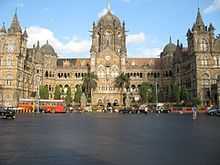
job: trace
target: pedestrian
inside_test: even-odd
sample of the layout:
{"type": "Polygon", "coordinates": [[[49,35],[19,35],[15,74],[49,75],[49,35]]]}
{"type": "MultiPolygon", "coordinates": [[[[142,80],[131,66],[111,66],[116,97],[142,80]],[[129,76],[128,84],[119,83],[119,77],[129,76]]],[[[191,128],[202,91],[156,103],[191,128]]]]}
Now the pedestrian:
{"type": "Polygon", "coordinates": [[[192,108],[192,112],[193,118],[192,116],[193,120],[195,120],[197,119],[197,108],[194,104],[192,108]]]}

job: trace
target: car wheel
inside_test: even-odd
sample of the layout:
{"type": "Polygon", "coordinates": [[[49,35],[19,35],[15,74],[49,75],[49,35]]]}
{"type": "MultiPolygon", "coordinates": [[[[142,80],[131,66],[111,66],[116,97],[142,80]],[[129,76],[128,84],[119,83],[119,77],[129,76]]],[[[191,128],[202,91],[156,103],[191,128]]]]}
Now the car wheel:
{"type": "Polygon", "coordinates": [[[214,112],[211,112],[210,115],[213,116],[215,115],[214,112]]]}

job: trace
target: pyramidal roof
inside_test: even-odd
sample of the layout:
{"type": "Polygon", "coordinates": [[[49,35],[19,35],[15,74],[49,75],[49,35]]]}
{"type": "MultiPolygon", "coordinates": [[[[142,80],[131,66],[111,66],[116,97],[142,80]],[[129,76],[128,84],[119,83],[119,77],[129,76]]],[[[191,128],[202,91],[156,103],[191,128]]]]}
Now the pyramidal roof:
{"type": "Polygon", "coordinates": [[[196,25],[204,26],[204,23],[201,15],[200,8],[198,8],[197,16],[196,21],[196,25]]]}
{"type": "Polygon", "coordinates": [[[13,17],[11,25],[8,31],[9,31],[9,33],[23,32],[22,31],[20,24],[18,20],[17,13],[17,12],[16,10],[14,17],[13,17]]]}

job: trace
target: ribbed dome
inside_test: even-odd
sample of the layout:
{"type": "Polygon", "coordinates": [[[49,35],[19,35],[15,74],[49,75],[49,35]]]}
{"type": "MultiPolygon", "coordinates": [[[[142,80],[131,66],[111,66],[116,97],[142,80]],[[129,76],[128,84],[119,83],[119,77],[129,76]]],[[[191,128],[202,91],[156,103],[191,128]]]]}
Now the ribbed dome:
{"type": "Polygon", "coordinates": [[[44,54],[55,55],[56,57],[56,53],[54,49],[48,42],[47,40],[47,43],[41,47],[40,51],[44,54]]]}
{"type": "Polygon", "coordinates": [[[117,26],[121,26],[120,20],[117,16],[113,15],[111,11],[109,9],[108,12],[103,16],[102,16],[98,22],[98,25],[109,26],[110,25],[111,26],[115,24],[117,26]]]}
{"type": "Polygon", "coordinates": [[[220,39],[217,39],[214,44],[214,50],[218,52],[220,52],[220,39]]]}
{"type": "Polygon", "coordinates": [[[164,54],[173,54],[176,50],[176,45],[171,42],[165,46],[164,51],[163,49],[164,54]]]}

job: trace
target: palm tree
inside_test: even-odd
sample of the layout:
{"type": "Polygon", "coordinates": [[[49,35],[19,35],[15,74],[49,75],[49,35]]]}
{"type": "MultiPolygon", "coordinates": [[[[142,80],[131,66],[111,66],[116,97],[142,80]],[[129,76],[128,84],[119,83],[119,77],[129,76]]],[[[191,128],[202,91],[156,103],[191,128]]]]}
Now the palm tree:
{"type": "Polygon", "coordinates": [[[154,93],[153,94],[154,89],[153,91],[153,86],[150,84],[146,82],[143,82],[139,88],[139,95],[140,93],[142,103],[146,103],[152,101],[154,93]]]}
{"type": "Polygon", "coordinates": [[[115,87],[119,89],[121,89],[121,93],[123,94],[123,92],[124,88],[128,89],[130,85],[130,79],[128,75],[124,73],[122,73],[117,77],[116,78],[114,84],[115,87]]]}
{"type": "Polygon", "coordinates": [[[89,102],[91,102],[91,94],[92,90],[95,90],[97,86],[97,82],[98,78],[96,74],[92,72],[90,72],[90,67],[91,66],[87,65],[88,67],[88,71],[87,73],[83,78],[82,90],[85,94],[89,102]]]}

